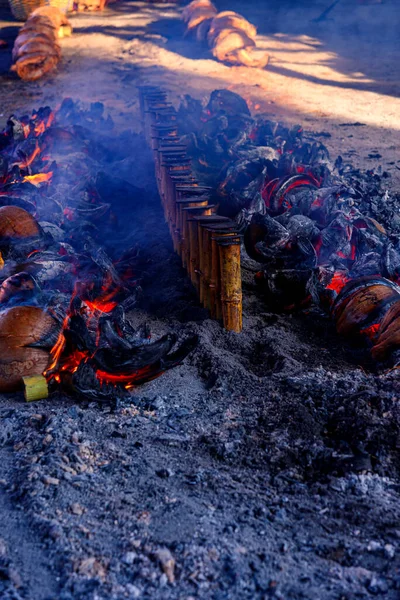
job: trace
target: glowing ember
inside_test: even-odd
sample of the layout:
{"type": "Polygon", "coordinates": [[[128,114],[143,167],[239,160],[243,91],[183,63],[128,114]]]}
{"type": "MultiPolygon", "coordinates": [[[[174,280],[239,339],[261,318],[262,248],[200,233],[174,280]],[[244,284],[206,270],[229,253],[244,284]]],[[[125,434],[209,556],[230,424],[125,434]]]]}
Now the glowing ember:
{"type": "Polygon", "coordinates": [[[348,276],[344,273],[339,271],[336,272],[335,272],[330,282],[326,287],[327,290],[331,290],[337,293],[337,295],[349,280],[348,276]]]}

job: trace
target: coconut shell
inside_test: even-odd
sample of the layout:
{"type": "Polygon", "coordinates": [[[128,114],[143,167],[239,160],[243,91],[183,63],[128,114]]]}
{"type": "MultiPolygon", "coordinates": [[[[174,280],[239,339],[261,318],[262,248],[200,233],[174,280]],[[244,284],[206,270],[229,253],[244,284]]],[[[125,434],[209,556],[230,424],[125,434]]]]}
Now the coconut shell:
{"type": "Polygon", "coordinates": [[[29,18],[30,19],[34,17],[47,17],[52,23],[56,30],[63,26],[70,26],[69,22],[65,15],[55,6],[41,6],[32,12],[29,18]]]}
{"type": "Polygon", "coordinates": [[[35,375],[43,373],[47,367],[49,362],[50,356],[49,352],[45,350],[36,348],[20,348],[12,349],[12,352],[7,353],[7,349],[0,345],[1,358],[0,361],[0,392],[13,392],[22,389],[23,385],[23,377],[35,375]]]}
{"type": "Polygon", "coordinates": [[[246,48],[237,49],[231,52],[226,56],[225,61],[226,62],[237,65],[243,65],[248,67],[257,68],[264,68],[268,64],[269,58],[269,54],[262,50],[255,48],[246,48]]]}
{"type": "Polygon", "coordinates": [[[24,347],[42,342],[45,347],[46,341],[54,334],[54,330],[57,326],[55,321],[52,316],[41,308],[36,306],[27,306],[23,305],[10,308],[0,313],[0,344],[15,348],[20,347],[24,347]]]}
{"type": "Polygon", "coordinates": [[[242,31],[250,38],[254,40],[257,34],[257,28],[248,21],[241,15],[237,13],[229,11],[225,11],[218,14],[213,20],[211,24],[208,36],[208,41],[210,46],[213,46],[214,40],[223,29],[232,29],[242,31]]]}
{"type": "Polygon", "coordinates": [[[332,315],[336,323],[336,330],[342,335],[357,335],[370,326],[375,323],[381,323],[390,308],[400,297],[399,293],[400,289],[397,285],[392,282],[381,277],[368,276],[356,279],[349,282],[345,285],[336,299],[332,309],[332,315]]]}
{"type": "Polygon", "coordinates": [[[194,0],[183,8],[182,15],[181,14],[182,19],[185,23],[189,21],[194,11],[199,8],[206,8],[213,11],[214,15],[217,15],[217,10],[214,4],[208,0],[194,0]]]}
{"type": "Polygon", "coordinates": [[[375,360],[383,361],[389,356],[392,351],[400,349],[400,300],[391,305],[381,322],[374,345],[371,352],[372,356],[375,360]]]}
{"type": "Polygon", "coordinates": [[[240,49],[254,46],[255,42],[248,37],[244,32],[240,31],[236,31],[232,30],[229,34],[225,36],[223,40],[219,41],[218,37],[215,44],[212,49],[212,53],[214,57],[220,61],[225,61],[233,51],[240,49]]]}
{"type": "Polygon", "coordinates": [[[52,342],[45,341],[54,339],[54,333],[58,326],[55,320],[47,313],[37,306],[20,306],[11,308],[0,313],[0,392],[8,392],[17,390],[22,388],[22,377],[42,373],[48,365],[50,356],[49,352],[52,342]],[[33,344],[43,344],[43,347],[28,347],[33,344]]]}
{"type": "Polygon", "coordinates": [[[11,70],[16,72],[20,78],[29,81],[33,81],[39,78],[56,67],[61,57],[61,52],[56,38],[66,35],[71,32],[71,27],[68,21],[58,8],[50,6],[43,6],[34,11],[30,16],[20,31],[15,43],[12,55],[13,63],[11,70]]]}
{"type": "Polygon", "coordinates": [[[213,11],[205,7],[205,8],[200,7],[193,12],[187,24],[187,33],[191,31],[200,25],[205,21],[211,21],[215,15],[213,11]]]}
{"type": "Polygon", "coordinates": [[[22,208],[12,205],[0,207],[0,241],[10,239],[20,239],[40,236],[40,227],[32,215],[22,208]]]}

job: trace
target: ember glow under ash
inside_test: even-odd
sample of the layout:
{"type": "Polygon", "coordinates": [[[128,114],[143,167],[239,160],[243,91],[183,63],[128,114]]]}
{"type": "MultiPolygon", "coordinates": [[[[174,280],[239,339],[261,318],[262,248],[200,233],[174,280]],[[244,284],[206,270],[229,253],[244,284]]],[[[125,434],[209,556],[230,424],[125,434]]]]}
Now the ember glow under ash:
{"type": "MultiPolygon", "coordinates": [[[[24,118],[11,117],[0,139],[0,248],[4,264],[1,271],[0,308],[3,314],[15,306],[38,307],[53,318],[54,326],[35,341],[35,347],[49,353],[48,365],[44,372],[49,383],[66,385],[86,397],[107,398],[157,377],[164,371],[178,364],[195,346],[195,338],[187,339],[173,352],[177,337],[169,334],[153,342],[147,330],[134,331],[125,314],[135,306],[140,288],[135,266],[140,239],[136,239],[133,225],[135,204],[143,192],[132,185],[105,175],[104,168],[124,158],[120,136],[109,136],[113,123],[104,117],[101,105],[93,104],[88,112],[81,109],[68,98],[54,114],[46,107],[24,118]],[[114,191],[120,187],[129,197],[115,197],[114,191]]],[[[19,385],[18,375],[25,374],[19,360],[12,361],[12,340],[8,348],[12,367],[0,364],[0,385],[8,389],[19,385]]]]}
{"type": "Polygon", "coordinates": [[[178,112],[179,130],[193,160],[195,172],[217,191],[212,201],[219,204],[221,213],[236,219],[243,226],[246,250],[251,258],[264,265],[255,280],[276,309],[292,310],[318,304],[331,312],[341,333],[350,333],[353,338],[359,336],[373,346],[373,356],[382,360],[393,359],[397,365],[397,350],[400,346],[400,336],[384,334],[384,352],[382,344],[383,327],[398,331],[393,320],[388,323],[386,316],[399,301],[400,266],[399,215],[396,198],[390,198],[383,188],[385,174],[361,173],[339,158],[333,163],[325,146],[303,131],[301,126],[287,127],[271,121],[265,114],[252,117],[244,99],[228,90],[215,90],[206,106],[188,96],[183,101],[178,112]]]}

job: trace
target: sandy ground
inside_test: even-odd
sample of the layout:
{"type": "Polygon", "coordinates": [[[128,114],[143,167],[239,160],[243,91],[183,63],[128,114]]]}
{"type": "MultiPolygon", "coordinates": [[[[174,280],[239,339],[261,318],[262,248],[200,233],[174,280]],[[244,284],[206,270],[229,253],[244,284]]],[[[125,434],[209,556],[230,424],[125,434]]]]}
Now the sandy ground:
{"type": "MultiPolygon", "coordinates": [[[[135,87],[138,82],[162,82],[176,96],[186,92],[201,97],[216,88],[226,87],[244,95],[254,109],[285,120],[302,123],[308,130],[329,132],[333,137],[326,141],[334,156],[339,154],[366,168],[376,168],[381,164],[393,177],[396,187],[400,179],[399,162],[400,96],[398,25],[400,18],[400,6],[396,0],[387,0],[382,4],[363,4],[356,0],[342,0],[322,22],[314,22],[329,3],[325,0],[254,2],[242,6],[240,2],[223,0],[217,5],[221,9],[237,9],[258,25],[259,32],[258,45],[271,53],[270,65],[264,70],[241,67],[231,68],[210,59],[208,50],[192,40],[182,39],[183,28],[176,5],[138,2],[119,2],[100,15],[79,16],[72,19],[75,30],[73,37],[62,42],[64,60],[57,74],[40,83],[27,85],[7,76],[9,53],[4,50],[0,55],[3,119],[17,107],[26,108],[41,102],[55,103],[64,96],[102,100],[115,118],[137,128],[137,101],[135,87]],[[369,158],[368,154],[380,154],[383,158],[369,158]],[[359,128],[349,125],[356,122],[365,124],[359,128]]],[[[17,32],[13,23],[0,21],[6,28],[1,34],[8,39],[17,32]]]]}
{"type": "MultiPolygon", "coordinates": [[[[155,190],[150,159],[142,146],[128,178],[142,188],[145,181],[145,198],[138,199],[135,224],[147,269],[143,282],[145,303],[133,316],[136,322],[148,321],[155,334],[171,329],[199,334],[199,347],[183,365],[135,392],[132,401],[107,407],[60,396],[34,405],[24,405],[19,394],[0,399],[0,597],[9,600],[115,600],[142,598],[173,600],[284,599],[352,600],[356,598],[398,599],[400,587],[399,383],[397,373],[375,376],[357,365],[351,352],[335,334],[328,319],[318,314],[275,315],[254,291],[254,264],[244,260],[244,333],[239,336],[225,332],[201,310],[170,243],[155,190]]],[[[73,17],[74,37],[63,42],[63,61],[58,71],[39,83],[27,84],[8,74],[10,52],[0,53],[1,125],[11,112],[21,113],[43,104],[57,105],[64,96],[103,102],[120,129],[140,129],[136,84],[160,81],[176,99],[183,92],[202,97],[215,88],[227,87],[244,95],[255,109],[332,136],[323,138],[333,155],[341,154],[362,168],[382,168],[391,173],[390,188],[399,191],[399,48],[396,44],[400,6],[393,0],[374,5],[342,0],[323,23],[312,22],[329,3],[324,1],[229,3],[222,1],[218,7],[239,9],[259,25],[259,43],[271,52],[270,66],[264,71],[227,67],[213,61],[193,40],[183,40],[176,5],[119,2],[100,15],[73,17]]],[[[17,26],[4,11],[0,36],[12,41],[17,26]]]]}

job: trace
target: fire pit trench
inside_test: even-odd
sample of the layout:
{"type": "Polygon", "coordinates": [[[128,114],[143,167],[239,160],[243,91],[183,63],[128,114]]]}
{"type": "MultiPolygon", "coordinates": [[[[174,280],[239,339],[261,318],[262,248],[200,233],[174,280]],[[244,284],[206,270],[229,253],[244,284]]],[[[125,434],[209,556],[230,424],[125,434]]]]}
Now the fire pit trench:
{"type": "Polygon", "coordinates": [[[338,332],[364,347],[375,365],[384,369],[399,365],[400,245],[394,228],[397,203],[383,189],[379,175],[372,172],[359,173],[339,158],[333,164],[323,143],[303,135],[303,127],[296,125],[289,129],[271,121],[265,115],[253,118],[244,98],[228,90],[214,90],[206,106],[189,96],[184,96],[178,111],[168,102],[165,92],[156,87],[140,88],[141,106],[147,140],[153,151],[158,186],[174,245],[198,292],[200,300],[214,318],[222,318],[226,330],[241,331],[240,235],[243,231],[246,254],[262,266],[255,279],[260,291],[268,303],[278,310],[289,311],[317,306],[330,314],[338,332]]]}

